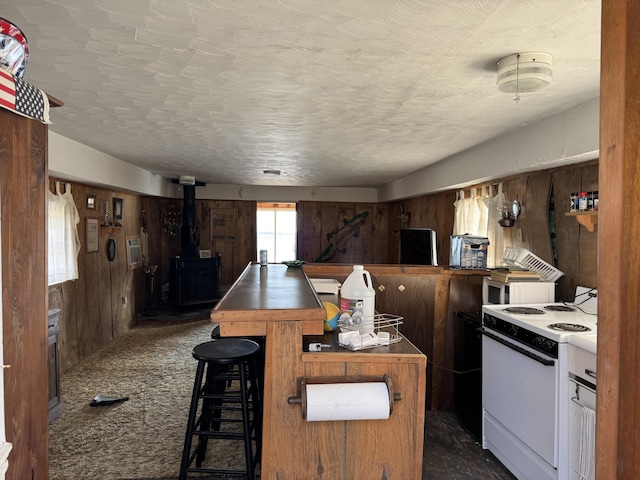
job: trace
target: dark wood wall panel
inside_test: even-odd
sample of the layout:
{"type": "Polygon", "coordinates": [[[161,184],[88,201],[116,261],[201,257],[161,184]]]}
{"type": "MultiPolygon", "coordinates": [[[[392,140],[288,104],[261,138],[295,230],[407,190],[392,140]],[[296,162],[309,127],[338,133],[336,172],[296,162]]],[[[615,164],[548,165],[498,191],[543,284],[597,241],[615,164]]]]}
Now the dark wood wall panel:
{"type": "Polygon", "coordinates": [[[257,207],[256,202],[248,201],[234,201],[196,200],[196,207],[201,214],[201,241],[200,248],[211,250],[212,255],[219,255],[221,259],[221,285],[231,285],[244,269],[249,262],[256,260],[256,221],[257,207]],[[222,214],[234,216],[227,222],[228,226],[225,230],[226,239],[211,232],[211,220],[222,214]]]}
{"type": "Polygon", "coordinates": [[[48,478],[48,433],[47,316],[46,241],[47,127],[39,122],[15,115],[2,108],[0,112],[0,180],[1,208],[3,355],[4,364],[12,366],[4,370],[4,403],[6,440],[13,444],[9,457],[9,466],[6,476],[7,480],[20,480],[34,478],[48,478]]]}
{"type": "MultiPolygon", "coordinates": [[[[588,232],[584,226],[580,226],[580,243],[579,247],[580,253],[580,278],[583,285],[596,287],[598,282],[597,268],[598,248],[598,236],[597,232],[588,232]]],[[[598,165],[596,164],[581,168],[582,177],[581,190],[589,192],[598,190],[599,180],[599,174],[598,165]]]]}
{"type": "MultiPolygon", "coordinates": [[[[406,320],[401,329],[403,333],[420,351],[426,355],[428,360],[427,369],[427,392],[432,391],[433,375],[432,360],[434,356],[434,344],[433,340],[434,324],[434,312],[436,300],[436,279],[432,277],[419,277],[375,275],[372,279],[376,290],[376,311],[402,316],[406,320]]],[[[428,395],[426,401],[427,410],[433,407],[433,398],[428,395]]]]}
{"type": "Polygon", "coordinates": [[[369,237],[369,241],[368,250],[363,251],[363,257],[370,263],[392,263],[390,258],[388,258],[388,246],[387,244],[389,236],[389,206],[385,204],[375,204],[372,209],[369,237]]]}
{"type": "MultiPolygon", "coordinates": [[[[141,266],[130,271],[127,260],[126,235],[140,235],[142,203],[142,197],[133,194],[74,183],[60,181],[60,192],[70,188],[80,219],[77,228],[81,246],[78,258],[79,279],[48,287],[49,308],[60,308],[60,333],[59,337],[61,372],[67,371],[118,336],[126,332],[135,325],[136,313],[144,309],[144,272],[141,266]],[[88,252],[86,238],[86,218],[96,218],[100,224],[104,223],[104,203],[109,202],[110,219],[113,224],[113,197],[123,198],[123,219],[119,221],[121,227],[99,227],[98,251],[88,252]],[[108,261],[106,250],[108,239],[114,239],[116,246],[116,256],[113,262],[108,261]],[[95,209],[88,209],[86,203],[87,195],[96,196],[95,209]]],[[[58,179],[52,178],[48,184],[50,192],[55,192],[58,179]]]]}
{"type": "Polygon", "coordinates": [[[393,260],[389,263],[397,263],[399,258],[399,231],[401,227],[424,228],[432,228],[436,231],[438,265],[449,265],[450,237],[453,231],[455,192],[446,192],[394,202],[389,205],[390,217],[390,227],[388,232],[389,244],[389,258],[393,260]]]}
{"type": "Polygon", "coordinates": [[[559,170],[552,173],[552,178],[554,198],[555,228],[557,251],[557,267],[566,274],[557,281],[557,300],[569,300],[573,298],[573,293],[580,280],[580,261],[579,240],[582,227],[578,223],[575,218],[566,216],[565,212],[570,211],[570,193],[580,191],[581,177],[581,168],[559,170]]]}
{"type": "Polygon", "coordinates": [[[577,284],[589,287],[597,287],[597,250],[598,236],[597,232],[590,232],[583,226],[579,225],[576,219],[565,215],[570,209],[570,194],[574,192],[598,190],[598,164],[593,162],[582,165],[578,165],[571,168],[559,169],[552,171],[552,181],[554,197],[554,205],[558,267],[565,275],[558,280],[557,295],[559,300],[572,300],[577,284]]]}
{"type": "Polygon", "coordinates": [[[298,207],[298,219],[297,232],[298,258],[307,262],[359,264],[364,263],[389,263],[388,250],[389,206],[385,204],[317,202],[299,202],[298,207]]]}
{"type": "Polygon", "coordinates": [[[256,230],[257,206],[256,202],[234,202],[234,207],[238,213],[237,236],[232,275],[234,282],[242,272],[250,261],[257,260],[257,247],[256,230]]]}
{"type": "MultiPolygon", "coordinates": [[[[549,264],[554,265],[551,236],[549,221],[549,204],[551,188],[551,175],[548,171],[538,174],[534,174],[527,177],[526,187],[523,196],[519,196],[519,200],[522,204],[522,213],[514,228],[509,229],[516,232],[516,238],[512,237],[512,245],[527,248],[549,264]],[[522,244],[518,244],[517,228],[522,230],[522,244]]],[[[509,200],[513,200],[516,196],[512,196],[509,200]]]]}
{"type": "MultiPolygon", "coordinates": [[[[220,285],[231,285],[244,269],[249,262],[256,260],[256,201],[236,201],[202,200],[196,199],[196,216],[200,231],[199,250],[210,250],[212,255],[219,255],[221,260],[220,285]],[[223,230],[226,238],[217,237],[212,231],[212,221],[221,213],[226,214],[233,213],[233,219],[227,222],[229,227],[223,230]]],[[[169,267],[169,260],[181,254],[180,232],[173,236],[165,232],[164,225],[165,212],[172,209],[182,213],[183,203],[182,199],[173,199],[145,197],[140,203],[144,209],[149,232],[149,244],[150,262],[159,266],[154,280],[156,285],[152,299],[153,304],[168,300],[162,294],[162,289],[168,287],[170,274],[169,267]]]]}
{"type": "Polygon", "coordinates": [[[320,220],[321,214],[320,203],[316,202],[299,202],[297,206],[298,231],[297,240],[297,255],[299,259],[313,258],[317,258],[317,252],[322,252],[322,244],[320,220]]]}
{"type": "Polygon", "coordinates": [[[151,303],[158,303],[169,294],[167,288],[169,281],[170,274],[169,267],[169,259],[180,254],[180,230],[174,236],[165,227],[165,212],[170,211],[175,211],[182,212],[183,204],[182,200],[150,197],[144,197],[143,202],[142,201],[149,233],[149,249],[150,263],[158,266],[154,279],[155,288],[151,303]]]}

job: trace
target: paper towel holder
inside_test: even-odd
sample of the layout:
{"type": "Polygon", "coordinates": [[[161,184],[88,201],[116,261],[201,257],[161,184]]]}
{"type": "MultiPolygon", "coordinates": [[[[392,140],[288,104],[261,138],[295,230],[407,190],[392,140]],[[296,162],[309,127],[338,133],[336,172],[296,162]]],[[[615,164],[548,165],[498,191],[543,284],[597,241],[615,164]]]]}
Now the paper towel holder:
{"type": "Polygon", "coordinates": [[[389,416],[393,410],[393,405],[395,401],[402,400],[402,393],[393,393],[393,386],[391,378],[389,374],[385,374],[380,376],[360,376],[344,377],[332,376],[312,377],[308,378],[304,377],[300,378],[298,382],[298,388],[299,396],[288,397],[288,403],[292,405],[300,404],[302,409],[302,418],[306,420],[307,416],[306,405],[307,407],[306,394],[306,384],[324,384],[347,383],[385,382],[389,396],[389,416]]]}

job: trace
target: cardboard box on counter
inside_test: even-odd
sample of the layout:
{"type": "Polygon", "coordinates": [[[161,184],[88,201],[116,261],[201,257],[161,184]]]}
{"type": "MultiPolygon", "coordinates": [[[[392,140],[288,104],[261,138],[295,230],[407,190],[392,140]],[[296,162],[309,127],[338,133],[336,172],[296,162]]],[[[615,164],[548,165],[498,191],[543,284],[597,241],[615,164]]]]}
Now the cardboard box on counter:
{"type": "Polygon", "coordinates": [[[451,268],[470,269],[487,269],[487,251],[490,243],[488,238],[484,237],[469,235],[451,235],[451,240],[450,257],[449,264],[451,268]]]}

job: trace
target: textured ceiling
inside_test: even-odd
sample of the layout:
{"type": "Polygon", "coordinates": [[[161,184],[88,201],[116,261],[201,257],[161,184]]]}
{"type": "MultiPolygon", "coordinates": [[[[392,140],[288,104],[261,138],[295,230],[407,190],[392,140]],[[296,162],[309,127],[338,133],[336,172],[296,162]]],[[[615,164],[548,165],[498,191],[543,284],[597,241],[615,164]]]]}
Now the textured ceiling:
{"type": "Polygon", "coordinates": [[[600,0],[333,0],[0,0],[0,15],[18,25],[28,38],[31,54],[24,78],[65,103],[52,112],[52,131],[168,178],[189,175],[207,183],[263,185],[378,187],[470,147],[599,96],[600,0]],[[540,92],[522,95],[518,104],[496,88],[495,61],[514,52],[543,51],[554,55],[554,83],[540,92]],[[263,170],[282,170],[281,176],[265,175],[263,170]]]}

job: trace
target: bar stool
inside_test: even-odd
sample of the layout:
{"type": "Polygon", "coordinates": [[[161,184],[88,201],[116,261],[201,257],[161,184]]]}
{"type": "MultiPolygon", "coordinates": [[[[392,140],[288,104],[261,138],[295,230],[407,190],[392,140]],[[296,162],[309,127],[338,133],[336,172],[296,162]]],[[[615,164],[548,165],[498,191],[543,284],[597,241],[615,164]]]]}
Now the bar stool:
{"type": "Polygon", "coordinates": [[[188,473],[204,473],[218,475],[240,475],[244,478],[254,480],[255,465],[259,460],[261,449],[262,412],[261,397],[258,386],[257,365],[260,355],[260,347],[256,342],[244,338],[230,337],[209,341],[198,345],[193,349],[192,356],[198,361],[189,414],[179,478],[185,480],[188,473]],[[209,439],[227,440],[244,443],[245,470],[228,470],[202,467],[209,439]],[[238,382],[238,388],[231,389],[226,386],[230,380],[238,382]],[[197,437],[197,444],[192,453],[193,438],[197,437]],[[239,412],[241,418],[232,415],[239,412]],[[241,426],[241,431],[236,427],[241,426]]]}

